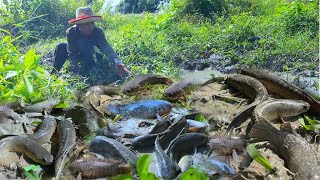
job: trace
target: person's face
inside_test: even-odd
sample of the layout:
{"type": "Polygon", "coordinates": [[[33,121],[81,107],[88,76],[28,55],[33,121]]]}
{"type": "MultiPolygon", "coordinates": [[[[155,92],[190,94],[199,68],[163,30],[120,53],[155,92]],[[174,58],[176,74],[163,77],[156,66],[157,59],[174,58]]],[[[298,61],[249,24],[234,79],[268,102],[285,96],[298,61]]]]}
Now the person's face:
{"type": "Polygon", "coordinates": [[[79,28],[81,34],[86,35],[90,35],[93,30],[95,25],[94,22],[86,22],[88,23],[78,24],[77,25],[78,29],[79,28]]]}

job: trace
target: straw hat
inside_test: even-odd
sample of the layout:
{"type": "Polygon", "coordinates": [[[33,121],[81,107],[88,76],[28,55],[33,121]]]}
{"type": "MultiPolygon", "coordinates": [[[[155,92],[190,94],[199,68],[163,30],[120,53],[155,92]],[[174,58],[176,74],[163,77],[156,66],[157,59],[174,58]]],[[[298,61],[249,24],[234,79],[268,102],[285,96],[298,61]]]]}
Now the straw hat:
{"type": "Polygon", "coordinates": [[[76,9],[76,18],[69,20],[68,23],[73,25],[76,24],[80,24],[90,22],[96,21],[101,19],[103,17],[101,16],[95,16],[91,8],[87,7],[81,7],[76,9]]]}

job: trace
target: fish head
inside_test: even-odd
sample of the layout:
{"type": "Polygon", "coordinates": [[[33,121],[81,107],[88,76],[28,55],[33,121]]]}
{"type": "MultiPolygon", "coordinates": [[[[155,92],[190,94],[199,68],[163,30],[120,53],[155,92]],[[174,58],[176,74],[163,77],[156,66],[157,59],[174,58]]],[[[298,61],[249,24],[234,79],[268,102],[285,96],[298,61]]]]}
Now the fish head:
{"type": "Polygon", "coordinates": [[[310,104],[307,102],[300,100],[295,100],[291,99],[289,100],[285,100],[289,102],[287,103],[286,104],[287,107],[284,109],[294,109],[294,111],[291,111],[293,112],[286,114],[288,115],[284,115],[284,117],[287,116],[294,116],[307,112],[310,108],[310,104]]]}
{"type": "Polygon", "coordinates": [[[136,89],[137,91],[137,88],[131,87],[125,87],[124,89],[123,87],[122,93],[125,94],[129,94],[135,91],[136,89]]]}
{"type": "Polygon", "coordinates": [[[171,110],[173,106],[170,102],[165,101],[161,101],[158,106],[157,109],[157,113],[161,115],[166,114],[168,114],[171,110]]]}
{"type": "Polygon", "coordinates": [[[54,159],[52,155],[46,155],[48,156],[41,157],[40,160],[42,162],[38,162],[45,165],[49,165],[53,163],[54,159]]]}
{"type": "Polygon", "coordinates": [[[173,90],[167,89],[164,93],[164,97],[167,99],[171,100],[175,100],[179,99],[184,95],[184,91],[182,90],[173,90]]]}

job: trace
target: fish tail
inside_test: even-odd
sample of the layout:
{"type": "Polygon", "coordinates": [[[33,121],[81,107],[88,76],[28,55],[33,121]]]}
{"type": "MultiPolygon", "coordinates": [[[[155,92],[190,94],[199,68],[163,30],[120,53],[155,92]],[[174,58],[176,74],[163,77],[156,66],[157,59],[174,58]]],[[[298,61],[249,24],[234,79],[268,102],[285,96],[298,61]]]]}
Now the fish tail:
{"type": "Polygon", "coordinates": [[[278,134],[279,130],[275,127],[269,122],[266,120],[262,118],[259,118],[255,123],[253,126],[253,127],[250,132],[250,137],[257,138],[260,140],[264,140],[265,141],[270,139],[278,134]]]}
{"type": "Polygon", "coordinates": [[[108,111],[114,114],[120,114],[120,107],[118,106],[113,105],[109,105],[107,108],[108,111]]]}

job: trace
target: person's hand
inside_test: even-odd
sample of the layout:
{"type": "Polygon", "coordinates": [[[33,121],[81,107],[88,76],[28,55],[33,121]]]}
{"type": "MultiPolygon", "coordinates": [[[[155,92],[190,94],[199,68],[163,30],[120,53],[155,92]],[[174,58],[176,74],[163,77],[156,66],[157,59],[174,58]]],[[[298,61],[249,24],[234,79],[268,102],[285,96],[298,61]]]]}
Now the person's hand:
{"type": "Polygon", "coordinates": [[[130,72],[129,71],[127,67],[123,64],[115,64],[115,69],[117,73],[118,73],[120,77],[124,77],[122,76],[125,75],[125,74],[130,72]]]}

